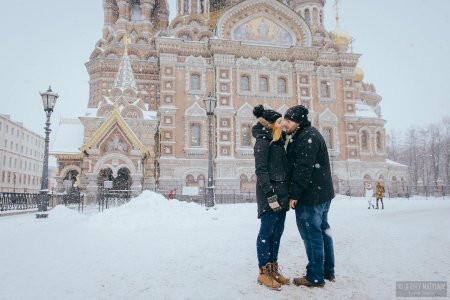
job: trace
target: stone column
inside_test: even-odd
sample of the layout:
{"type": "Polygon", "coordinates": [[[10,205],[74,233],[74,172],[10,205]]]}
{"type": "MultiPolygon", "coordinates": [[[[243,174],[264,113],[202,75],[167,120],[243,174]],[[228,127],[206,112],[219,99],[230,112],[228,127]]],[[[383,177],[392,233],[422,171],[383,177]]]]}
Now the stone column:
{"type": "Polygon", "coordinates": [[[92,202],[96,200],[98,191],[97,178],[98,180],[98,174],[94,173],[87,173],[88,182],[86,188],[86,195],[87,199],[84,200],[87,202],[92,202]]]}
{"type": "Polygon", "coordinates": [[[64,191],[63,180],[64,180],[64,176],[56,176],[54,177],[56,181],[56,183],[57,183],[55,188],[55,192],[62,192],[64,191]]]}
{"type": "Polygon", "coordinates": [[[131,174],[132,182],[131,188],[132,194],[133,196],[137,196],[141,193],[142,187],[141,181],[142,177],[142,174],[138,174],[138,173],[136,174],[131,174]]]}

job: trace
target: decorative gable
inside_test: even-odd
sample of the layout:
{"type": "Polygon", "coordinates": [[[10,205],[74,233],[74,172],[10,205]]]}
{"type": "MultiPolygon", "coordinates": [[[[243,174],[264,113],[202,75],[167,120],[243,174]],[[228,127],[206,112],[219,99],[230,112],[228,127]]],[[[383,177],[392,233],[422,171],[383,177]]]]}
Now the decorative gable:
{"type": "Polygon", "coordinates": [[[80,149],[83,152],[87,151],[95,146],[99,149],[100,144],[105,148],[101,150],[114,149],[121,149],[121,151],[128,151],[128,146],[126,146],[127,142],[133,149],[141,150],[139,151],[145,152],[147,151],[144,146],[137,137],[132,130],[125,121],[120,114],[118,110],[115,110],[110,116],[80,149]],[[113,136],[111,141],[111,145],[103,143],[104,139],[108,139],[111,135],[113,136]],[[119,132],[123,134],[118,136],[114,138],[114,134],[118,134],[119,132]]]}

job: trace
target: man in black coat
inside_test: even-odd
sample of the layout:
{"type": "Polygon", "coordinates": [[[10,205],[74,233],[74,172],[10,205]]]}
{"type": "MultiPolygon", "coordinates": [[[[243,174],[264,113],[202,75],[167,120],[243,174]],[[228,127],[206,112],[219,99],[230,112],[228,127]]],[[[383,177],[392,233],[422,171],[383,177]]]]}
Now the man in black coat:
{"type": "Polygon", "coordinates": [[[304,106],[298,105],[288,109],[284,117],[283,125],[291,138],[287,146],[287,158],[288,162],[287,173],[289,188],[290,207],[295,209],[297,226],[304,243],[308,259],[307,271],[304,277],[294,279],[294,284],[315,287],[322,287],[325,283],[324,279],[334,281],[334,257],[333,242],[328,221],[328,213],[331,201],[334,197],[334,193],[327,147],[323,137],[317,129],[312,126],[307,117],[308,111],[304,106]]]}

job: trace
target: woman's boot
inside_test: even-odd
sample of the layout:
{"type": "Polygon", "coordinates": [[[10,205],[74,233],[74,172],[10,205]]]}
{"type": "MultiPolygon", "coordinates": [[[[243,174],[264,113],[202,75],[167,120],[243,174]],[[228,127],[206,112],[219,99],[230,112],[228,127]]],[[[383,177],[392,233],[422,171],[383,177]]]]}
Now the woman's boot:
{"type": "Polygon", "coordinates": [[[271,289],[280,291],[281,290],[281,286],[272,276],[271,264],[269,263],[264,266],[260,267],[259,268],[260,273],[257,279],[257,281],[260,285],[264,285],[269,288],[271,289]]]}
{"type": "Polygon", "coordinates": [[[290,280],[282,275],[279,271],[279,267],[277,262],[273,263],[271,263],[272,271],[272,277],[279,283],[283,285],[285,285],[290,284],[290,280]]]}

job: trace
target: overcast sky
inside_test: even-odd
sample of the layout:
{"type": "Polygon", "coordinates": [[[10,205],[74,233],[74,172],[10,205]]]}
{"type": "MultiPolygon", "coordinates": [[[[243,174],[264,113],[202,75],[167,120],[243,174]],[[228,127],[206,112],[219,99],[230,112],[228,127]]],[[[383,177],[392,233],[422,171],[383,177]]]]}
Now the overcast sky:
{"type": "MultiPolygon", "coordinates": [[[[341,0],[340,14],[342,27],[354,37],[354,52],[363,54],[359,65],[364,69],[366,82],[375,83],[378,93],[384,98],[381,103],[383,116],[387,121],[386,128],[404,130],[414,124],[421,126],[439,121],[449,113],[449,100],[450,40],[448,30],[450,26],[450,0],[341,0]]],[[[88,99],[88,75],[84,65],[88,60],[96,42],[101,36],[103,21],[102,0],[89,0],[67,1],[53,0],[25,1],[8,1],[2,5],[0,61],[0,79],[1,85],[0,114],[9,114],[16,121],[23,122],[25,126],[43,135],[45,117],[39,92],[46,90],[49,84],[61,95],[52,120],[54,129],[59,117],[76,117],[84,114],[88,99]]],[[[327,0],[325,12],[325,23],[328,30],[335,29],[335,14],[332,0],[327,0]]],[[[176,9],[174,0],[169,0],[172,19],[176,9]]]]}

